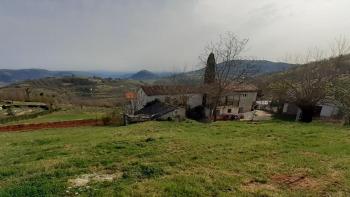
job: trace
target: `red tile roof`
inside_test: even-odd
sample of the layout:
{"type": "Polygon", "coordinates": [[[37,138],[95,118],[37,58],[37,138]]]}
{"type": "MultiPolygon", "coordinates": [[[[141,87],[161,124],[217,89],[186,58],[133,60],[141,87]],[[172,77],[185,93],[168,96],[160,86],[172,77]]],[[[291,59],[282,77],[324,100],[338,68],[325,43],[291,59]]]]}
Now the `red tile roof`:
{"type": "Polygon", "coordinates": [[[258,90],[258,89],[255,85],[249,84],[238,84],[234,85],[231,85],[227,87],[226,86],[226,90],[230,91],[239,92],[257,92],[258,90]]]}
{"type": "Polygon", "coordinates": [[[145,93],[145,94],[149,96],[160,95],[169,95],[188,94],[196,94],[201,93],[200,88],[195,86],[165,86],[158,85],[154,86],[143,86],[141,87],[145,93]]]}
{"type": "MultiPolygon", "coordinates": [[[[155,86],[144,86],[140,87],[142,88],[146,95],[150,96],[161,95],[169,95],[188,94],[199,94],[203,93],[210,88],[202,86],[167,86],[157,85],[155,86]]],[[[239,92],[257,92],[258,88],[256,86],[249,84],[238,84],[236,85],[231,85],[226,88],[226,91],[239,92]]]]}

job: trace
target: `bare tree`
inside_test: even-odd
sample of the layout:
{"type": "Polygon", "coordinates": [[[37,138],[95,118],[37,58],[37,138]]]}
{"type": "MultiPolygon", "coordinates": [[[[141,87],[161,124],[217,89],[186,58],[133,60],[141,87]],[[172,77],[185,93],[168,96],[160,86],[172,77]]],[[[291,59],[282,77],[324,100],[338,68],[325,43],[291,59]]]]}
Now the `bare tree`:
{"type": "MultiPolygon", "coordinates": [[[[211,117],[215,122],[217,118],[217,112],[216,110],[219,104],[220,100],[223,95],[225,90],[231,85],[238,84],[244,82],[250,73],[252,67],[246,64],[242,55],[242,54],[246,48],[249,39],[241,39],[231,32],[227,32],[226,34],[220,36],[220,38],[217,42],[213,42],[208,45],[205,49],[204,55],[199,58],[204,62],[205,58],[203,57],[208,57],[206,64],[207,68],[206,70],[212,70],[209,65],[213,63],[216,64],[215,75],[215,81],[211,83],[205,85],[205,91],[207,94],[207,98],[209,102],[206,103],[210,110],[211,117]]],[[[210,72],[203,75],[207,81],[210,77],[210,72]]]]}
{"type": "Polygon", "coordinates": [[[344,36],[339,36],[339,37],[335,39],[335,41],[331,47],[331,57],[339,58],[338,57],[348,54],[349,52],[350,54],[350,41],[344,36]]]}
{"type": "Polygon", "coordinates": [[[331,58],[326,58],[327,53],[316,48],[307,52],[305,56],[300,56],[296,59],[300,66],[279,75],[277,80],[270,85],[271,90],[272,89],[276,96],[280,96],[290,103],[297,105],[301,111],[301,122],[312,122],[314,110],[318,103],[329,96],[329,87],[331,87],[333,82],[338,78],[340,74],[344,73],[344,69],[341,69],[343,63],[345,53],[347,52],[349,48],[345,39],[339,39],[332,48],[332,54],[331,58]]]}
{"type": "Polygon", "coordinates": [[[30,101],[30,95],[32,91],[31,88],[27,87],[26,89],[25,87],[25,93],[26,97],[25,101],[30,101]]]}
{"type": "Polygon", "coordinates": [[[277,112],[278,114],[282,114],[284,105],[287,101],[288,100],[287,95],[288,87],[287,83],[284,83],[283,75],[279,75],[281,76],[276,76],[275,80],[268,85],[266,89],[269,91],[272,97],[271,99],[273,100],[272,105],[276,107],[277,107],[277,112]]]}

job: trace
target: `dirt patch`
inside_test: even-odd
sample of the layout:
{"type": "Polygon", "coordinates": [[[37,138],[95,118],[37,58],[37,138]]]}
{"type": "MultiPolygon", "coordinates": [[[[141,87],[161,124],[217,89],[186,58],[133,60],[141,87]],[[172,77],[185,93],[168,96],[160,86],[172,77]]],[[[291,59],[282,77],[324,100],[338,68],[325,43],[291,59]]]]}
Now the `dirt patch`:
{"type": "Polygon", "coordinates": [[[86,174],[82,175],[77,178],[68,180],[69,184],[73,187],[82,187],[87,185],[91,182],[110,182],[121,177],[122,175],[122,173],[108,174],[99,174],[96,173],[92,174],[86,174]]]}
{"type": "Polygon", "coordinates": [[[277,191],[277,189],[274,185],[266,183],[263,183],[255,180],[251,180],[249,181],[245,181],[242,185],[241,187],[243,191],[251,192],[255,193],[263,190],[276,191],[277,191]]]}
{"type": "Polygon", "coordinates": [[[312,189],[316,190],[321,186],[319,181],[310,177],[305,173],[295,173],[297,174],[289,175],[276,175],[272,177],[271,178],[272,181],[280,185],[285,185],[292,188],[312,189]]]}
{"type": "Polygon", "coordinates": [[[5,132],[24,131],[37,130],[41,129],[58,128],[68,128],[72,127],[89,126],[94,126],[103,125],[103,124],[102,120],[97,120],[93,119],[95,120],[80,120],[70,121],[54,122],[42,123],[30,124],[26,124],[12,125],[4,126],[0,127],[0,132],[5,132]]]}

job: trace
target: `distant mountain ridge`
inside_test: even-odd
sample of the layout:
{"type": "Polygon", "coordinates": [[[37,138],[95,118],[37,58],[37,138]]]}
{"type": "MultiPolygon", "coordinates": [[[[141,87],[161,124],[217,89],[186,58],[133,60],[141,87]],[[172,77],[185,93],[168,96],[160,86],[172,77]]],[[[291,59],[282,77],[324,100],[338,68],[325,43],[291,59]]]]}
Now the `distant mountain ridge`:
{"type": "Polygon", "coordinates": [[[37,69],[0,69],[0,86],[3,86],[9,84],[23,81],[28,80],[33,80],[45,78],[50,77],[63,77],[67,76],[88,77],[92,77],[94,76],[104,78],[118,78],[125,79],[144,80],[155,79],[166,76],[171,75],[167,72],[154,73],[146,70],[142,70],[136,73],[134,72],[124,72],[102,71],[53,71],[42,69],[37,69]]]}
{"type": "Polygon", "coordinates": [[[37,79],[41,78],[50,77],[60,77],[72,75],[74,74],[72,72],[64,71],[50,71],[42,69],[21,69],[17,70],[7,69],[0,69],[0,83],[2,83],[6,84],[20,81],[37,79]]]}
{"type": "Polygon", "coordinates": [[[150,71],[146,70],[142,70],[130,76],[129,79],[138,80],[149,80],[156,79],[160,78],[160,76],[150,71]]]}
{"type": "MultiPolygon", "coordinates": [[[[170,78],[174,75],[169,72],[157,72],[157,73],[146,70],[142,70],[138,72],[124,72],[102,71],[53,71],[42,69],[20,69],[16,70],[12,69],[0,69],[0,86],[2,86],[13,83],[28,80],[32,80],[50,77],[79,76],[77,77],[92,77],[94,76],[104,78],[119,78],[123,79],[144,80],[160,80],[170,78]]],[[[284,71],[294,66],[294,65],[281,62],[274,62],[263,60],[243,60],[242,66],[252,65],[257,72],[256,75],[259,75],[271,73],[284,71]]],[[[198,70],[189,72],[175,75],[179,75],[195,79],[199,78],[204,74],[204,69],[200,69],[198,70]]],[[[222,64],[217,64],[218,70],[222,64]]]]}

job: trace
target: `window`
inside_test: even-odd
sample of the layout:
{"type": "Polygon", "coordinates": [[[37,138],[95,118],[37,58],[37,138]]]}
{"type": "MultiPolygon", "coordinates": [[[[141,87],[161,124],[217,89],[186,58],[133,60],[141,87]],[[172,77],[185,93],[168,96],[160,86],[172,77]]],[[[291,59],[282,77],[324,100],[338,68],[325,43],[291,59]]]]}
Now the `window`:
{"type": "Polygon", "coordinates": [[[232,113],[232,109],[228,109],[227,113],[228,111],[228,113],[232,113]]]}

